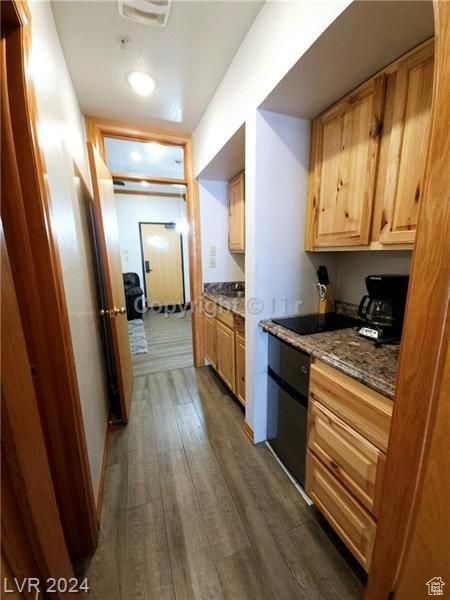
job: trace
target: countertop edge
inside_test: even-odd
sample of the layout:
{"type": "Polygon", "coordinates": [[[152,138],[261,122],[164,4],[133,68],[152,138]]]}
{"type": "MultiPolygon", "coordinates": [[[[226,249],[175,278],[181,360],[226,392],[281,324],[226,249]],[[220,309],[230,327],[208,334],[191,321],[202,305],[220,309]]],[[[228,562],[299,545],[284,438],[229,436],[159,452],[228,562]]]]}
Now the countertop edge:
{"type": "MultiPolygon", "coordinates": [[[[234,314],[245,319],[245,308],[243,312],[233,305],[233,299],[224,299],[220,293],[210,292],[203,292],[202,296],[214,302],[223,308],[227,309],[234,314]]],[[[237,299],[245,302],[245,298],[241,298],[237,299]]]]}
{"type": "Polygon", "coordinates": [[[264,331],[271,334],[280,339],[292,347],[305,352],[344,373],[390,400],[394,400],[395,394],[395,387],[385,383],[384,385],[375,379],[362,372],[346,362],[340,360],[335,356],[331,357],[329,353],[316,348],[305,342],[301,343],[301,336],[298,334],[298,343],[293,344],[288,333],[284,336],[279,330],[279,326],[275,324],[270,320],[264,320],[259,323],[259,327],[264,331]]]}

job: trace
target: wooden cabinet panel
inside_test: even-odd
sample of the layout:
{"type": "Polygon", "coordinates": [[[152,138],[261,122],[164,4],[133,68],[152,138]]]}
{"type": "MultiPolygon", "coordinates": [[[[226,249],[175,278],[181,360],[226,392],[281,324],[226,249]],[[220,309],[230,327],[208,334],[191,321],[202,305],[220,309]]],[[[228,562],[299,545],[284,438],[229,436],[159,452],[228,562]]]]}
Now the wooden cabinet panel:
{"type": "Polygon", "coordinates": [[[308,424],[308,449],[312,451],[373,515],[378,516],[379,500],[384,471],[385,455],[368,441],[319,403],[311,399],[309,403],[308,424]]]}
{"type": "Polygon", "coordinates": [[[235,333],[228,327],[219,322],[216,322],[217,332],[217,371],[224,381],[232,391],[234,391],[235,373],[235,333]]]}
{"type": "Polygon", "coordinates": [[[414,243],[417,221],[419,202],[422,193],[430,134],[431,111],[434,59],[434,43],[429,43],[399,62],[396,69],[389,77],[389,94],[386,98],[386,112],[391,115],[383,134],[385,168],[378,173],[380,191],[377,195],[377,201],[382,205],[379,241],[383,244],[414,243]]]}
{"type": "Polygon", "coordinates": [[[312,209],[313,243],[314,247],[367,245],[369,241],[380,133],[384,90],[384,76],[379,76],[362,85],[359,89],[336,104],[318,118],[313,131],[314,164],[312,209]]]}
{"type": "Polygon", "coordinates": [[[383,451],[387,450],[390,426],[393,407],[393,401],[374,391],[350,377],[320,361],[316,361],[311,366],[309,391],[311,396],[325,406],[378,448],[383,451]]]}
{"type": "Polygon", "coordinates": [[[368,571],[370,564],[376,532],[376,521],[360,505],[342,485],[311,452],[307,451],[306,480],[306,491],[316,504],[344,542],[366,570],[368,571]]]}
{"type": "Polygon", "coordinates": [[[206,357],[213,367],[216,368],[217,364],[217,328],[215,319],[205,314],[204,317],[205,343],[205,351],[206,357]]]}
{"type": "Polygon", "coordinates": [[[219,321],[231,329],[234,329],[234,322],[235,318],[233,313],[229,310],[222,307],[216,304],[216,310],[215,315],[218,321],[219,321]]]}
{"type": "Polygon", "coordinates": [[[237,397],[242,404],[245,405],[245,338],[241,334],[237,333],[235,335],[235,343],[236,375],[235,392],[237,397]]]}
{"type": "Polygon", "coordinates": [[[245,186],[244,173],[241,173],[229,181],[228,186],[229,225],[228,245],[231,252],[245,252],[245,186]]]}

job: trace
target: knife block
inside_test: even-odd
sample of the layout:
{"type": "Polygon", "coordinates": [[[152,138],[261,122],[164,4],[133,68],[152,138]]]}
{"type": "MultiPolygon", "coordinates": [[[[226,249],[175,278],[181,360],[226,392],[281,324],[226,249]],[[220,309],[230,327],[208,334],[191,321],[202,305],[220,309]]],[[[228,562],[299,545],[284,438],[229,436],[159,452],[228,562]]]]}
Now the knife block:
{"type": "Polygon", "coordinates": [[[333,290],[330,284],[326,286],[326,292],[324,300],[319,299],[319,314],[322,314],[331,312],[335,312],[335,306],[333,290]]]}

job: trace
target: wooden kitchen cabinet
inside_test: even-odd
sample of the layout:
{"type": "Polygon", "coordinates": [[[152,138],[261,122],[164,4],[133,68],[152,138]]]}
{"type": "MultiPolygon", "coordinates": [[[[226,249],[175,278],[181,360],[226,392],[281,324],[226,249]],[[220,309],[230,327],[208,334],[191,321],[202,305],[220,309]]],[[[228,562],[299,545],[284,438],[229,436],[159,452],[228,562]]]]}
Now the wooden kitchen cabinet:
{"type": "Polygon", "coordinates": [[[241,253],[245,253],[245,182],[244,173],[240,173],[228,182],[228,202],[229,214],[228,225],[229,229],[228,238],[228,245],[230,252],[241,253]]]}
{"type": "Polygon", "coordinates": [[[318,507],[350,550],[365,569],[369,570],[376,533],[376,522],[370,515],[353,497],[346,489],[311,452],[307,450],[306,489],[308,494],[318,507]]]}
{"type": "Polygon", "coordinates": [[[365,569],[369,569],[375,535],[383,485],[387,446],[392,414],[393,402],[349,376],[319,360],[313,359],[310,372],[306,477],[305,489],[317,506],[365,569]]]}
{"type": "Polygon", "coordinates": [[[335,249],[353,249],[370,250],[410,248],[414,242],[419,203],[422,194],[426,159],[430,135],[430,122],[434,58],[434,40],[429,40],[399,59],[320,115],[312,122],[307,215],[305,231],[305,250],[335,249]]]}
{"type": "Polygon", "coordinates": [[[434,44],[431,42],[397,63],[387,77],[384,124],[377,184],[376,204],[374,216],[374,227],[372,239],[377,240],[384,245],[414,243],[419,204],[423,189],[430,130],[434,59],[434,44]]]}
{"type": "Polygon", "coordinates": [[[223,380],[232,391],[234,391],[235,373],[235,335],[233,330],[219,322],[216,322],[217,332],[217,371],[223,380]]]}
{"type": "Polygon", "coordinates": [[[371,212],[375,190],[376,171],[381,130],[382,109],[384,90],[384,77],[380,76],[369,81],[329,109],[318,118],[313,131],[314,139],[314,171],[311,183],[313,197],[312,201],[311,232],[313,247],[346,246],[356,246],[368,244],[370,238],[371,212]]]}
{"type": "Polygon", "coordinates": [[[239,333],[235,333],[235,357],[236,365],[235,374],[236,378],[235,387],[235,393],[240,402],[245,406],[245,337],[239,333]]]}
{"type": "Polygon", "coordinates": [[[205,353],[206,357],[212,366],[215,368],[217,367],[217,331],[216,320],[212,317],[206,314],[204,318],[205,342],[205,353]]]}

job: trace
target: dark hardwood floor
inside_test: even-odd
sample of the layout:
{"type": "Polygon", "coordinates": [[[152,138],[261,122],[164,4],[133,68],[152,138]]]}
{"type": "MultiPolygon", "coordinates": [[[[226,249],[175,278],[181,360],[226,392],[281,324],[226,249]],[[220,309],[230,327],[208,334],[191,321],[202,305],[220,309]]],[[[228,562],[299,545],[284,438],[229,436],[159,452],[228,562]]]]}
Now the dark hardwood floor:
{"type": "Polygon", "coordinates": [[[195,369],[191,367],[137,377],[129,425],[113,430],[110,441],[99,547],[86,571],[91,589],[89,596],[103,600],[295,600],[341,600],[362,598],[363,587],[317,519],[315,511],[307,506],[265,445],[253,446],[242,431],[243,414],[236,402],[231,398],[209,367],[195,369]]]}

